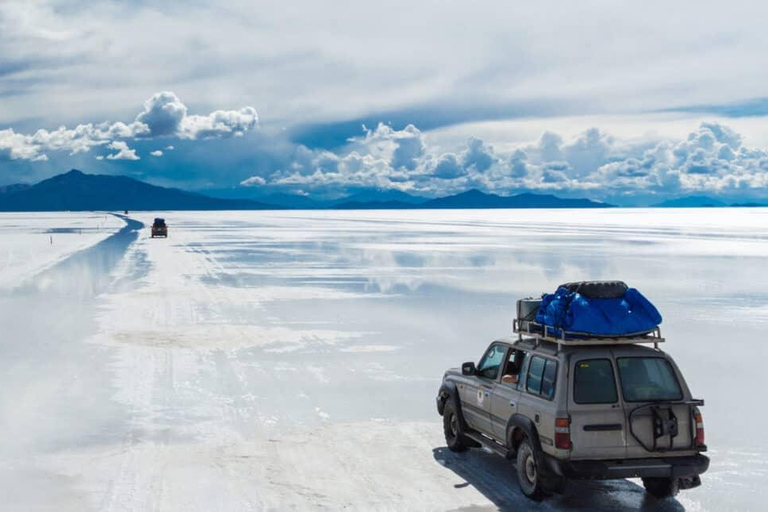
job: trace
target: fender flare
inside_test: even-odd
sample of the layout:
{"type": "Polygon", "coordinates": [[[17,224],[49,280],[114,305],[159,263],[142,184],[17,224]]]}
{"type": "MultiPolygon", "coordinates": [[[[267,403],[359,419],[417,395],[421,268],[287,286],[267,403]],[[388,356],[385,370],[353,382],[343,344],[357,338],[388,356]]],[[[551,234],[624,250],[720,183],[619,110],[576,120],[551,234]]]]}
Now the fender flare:
{"type": "Polygon", "coordinates": [[[459,393],[455,382],[442,382],[438,395],[446,397],[442,400],[443,406],[439,411],[441,415],[443,414],[444,404],[449,400],[450,400],[458,416],[462,430],[466,432],[468,429],[463,413],[459,393]]]}
{"type": "Polygon", "coordinates": [[[511,416],[508,420],[506,430],[507,434],[506,439],[508,448],[512,449],[516,451],[517,447],[514,444],[513,436],[516,429],[521,429],[533,445],[534,449],[541,453],[542,449],[537,429],[534,423],[526,416],[516,413],[511,416]]]}

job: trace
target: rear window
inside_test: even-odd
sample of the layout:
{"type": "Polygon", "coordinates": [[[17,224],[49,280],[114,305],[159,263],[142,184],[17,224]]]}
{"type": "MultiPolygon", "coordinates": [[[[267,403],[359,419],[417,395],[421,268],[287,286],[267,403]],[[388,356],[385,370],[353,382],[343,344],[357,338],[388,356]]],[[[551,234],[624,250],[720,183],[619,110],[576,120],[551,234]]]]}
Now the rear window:
{"type": "Polygon", "coordinates": [[[682,400],[682,392],[676,376],[669,362],[665,358],[651,357],[634,357],[632,358],[618,358],[617,363],[624,399],[628,402],[639,402],[663,400],[682,400]]]}
{"type": "Polygon", "coordinates": [[[557,364],[555,361],[543,358],[535,355],[531,360],[526,381],[526,388],[529,393],[541,396],[549,400],[554,397],[557,364]]]}
{"type": "Polygon", "coordinates": [[[618,399],[613,368],[609,359],[590,359],[577,361],[574,374],[574,401],[579,404],[596,404],[615,403],[618,399]]]}

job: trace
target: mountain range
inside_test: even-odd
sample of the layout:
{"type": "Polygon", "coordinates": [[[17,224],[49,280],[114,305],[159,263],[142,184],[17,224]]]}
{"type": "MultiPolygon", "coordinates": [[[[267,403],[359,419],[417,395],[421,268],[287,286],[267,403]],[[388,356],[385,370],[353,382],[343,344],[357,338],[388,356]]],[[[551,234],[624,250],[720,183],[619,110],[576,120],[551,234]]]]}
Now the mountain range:
{"type": "Polygon", "coordinates": [[[32,185],[20,184],[0,187],[0,211],[28,211],[155,210],[244,210],[325,208],[330,209],[401,209],[476,208],[603,208],[611,206],[586,199],[564,199],[549,195],[523,194],[506,197],[472,190],[455,195],[434,199],[413,196],[397,191],[372,189],[358,192],[350,196],[332,201],[317,202],[303,196],[293,196],[286,194],[277,194],[256,199],[213,197],[200,193],[152,185],[129,177],[87,174],[75,169],[32,185]],[[275,202],[267,202],[271,196],[275,202]]]}
{"type": "Polygon", "coordinates": [[[77,170],[73,170],[42,181],[32,186],[20,185],[7,186],[0,189],[0,211],[45,211],[140,210],[234,210],[280,209],[281,207],[248,200],[214,198],[199,194],[176,189],[155,186],[129,177],[85,174],[77,170]]]}
{"type": "MultiPolygon", "coordinates": [[[[332,200],[316,200],[305,196],[280,193],[266,194],[251,190],[251,197],[237,197],[237,193],[248,194],[237,189],[211,191],[211,195],[152,185],[129,177],[87,174],[75,169],[32,185],[22,184],[0,186],[0,211],[65,211],[164,210],[234,210],[299,209],[439,209],[548,208],[607,208],[613,205],[580,198],[561,198],[553,195],[526,193],[509,196],[489,194],[473,189],[454,195],[432,199],[411,195],[397,190],[363,189],[343,198],[332,200]]],[[[710,207],[729,206],[725,202],[704,196],[688,196],[658,203],[657,207],[710,207]]],[[[732,206],[762,206],[751,203],[732,206]]]]}

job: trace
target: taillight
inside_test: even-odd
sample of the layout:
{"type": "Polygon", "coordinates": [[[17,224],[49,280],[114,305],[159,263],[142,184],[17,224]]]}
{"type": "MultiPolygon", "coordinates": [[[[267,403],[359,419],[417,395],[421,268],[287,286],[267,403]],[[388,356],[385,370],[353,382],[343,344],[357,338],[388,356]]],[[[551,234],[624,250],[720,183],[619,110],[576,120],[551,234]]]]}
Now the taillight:
{"type": "Polygon", "coordinates": [[[696,447],[705,445],[705,434],[703,420],[702,416],[698,408],[694,408],[693,416],[695,424],[695,443],[696,447]]]}
{"type": "Polygon", "coordinates": [[[570,418],[566,417],[561,418],[556,418],[555,423],[555,447],[558,449],[571,450],[572,447],[570,433],[570,418]]]}

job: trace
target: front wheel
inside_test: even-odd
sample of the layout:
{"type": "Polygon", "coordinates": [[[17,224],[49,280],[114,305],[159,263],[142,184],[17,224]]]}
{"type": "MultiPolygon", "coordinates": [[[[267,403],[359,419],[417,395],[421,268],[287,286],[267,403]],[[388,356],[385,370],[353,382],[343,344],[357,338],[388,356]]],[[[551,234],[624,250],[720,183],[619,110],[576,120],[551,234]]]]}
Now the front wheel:
{"type": "Polygon", "coordinates": [[[544,496],[545,492],[537,455],[534,448],[528,438],[525,438],[518,447],[516,463],[516,469],[520,488],[524,495],[529,498],[538,501],[544,496]]]}
{"type": "Polygon", "coordinates": [[[444,407],[443,414],[444,431],[447,447],[454,452],[465,452],[469,447],[465,437],[463,435],[459,416],[452,403],[450,397],[444,407]]]}
{"type": "Polygon", "coordinates": [[[675,478],[643,478],[642,481],[647,493],[658,499],[662,499],[676,496],[679,491],[679,479],[675,478]]]}

